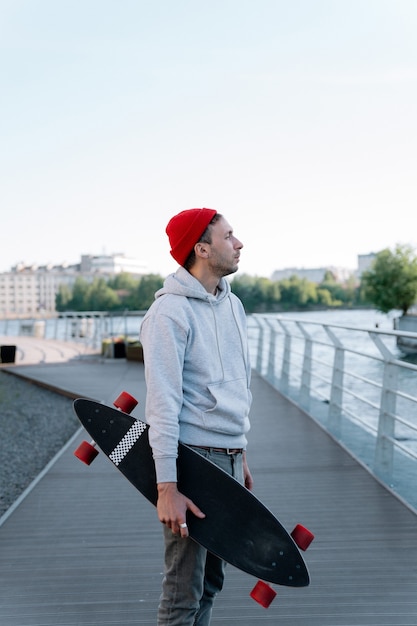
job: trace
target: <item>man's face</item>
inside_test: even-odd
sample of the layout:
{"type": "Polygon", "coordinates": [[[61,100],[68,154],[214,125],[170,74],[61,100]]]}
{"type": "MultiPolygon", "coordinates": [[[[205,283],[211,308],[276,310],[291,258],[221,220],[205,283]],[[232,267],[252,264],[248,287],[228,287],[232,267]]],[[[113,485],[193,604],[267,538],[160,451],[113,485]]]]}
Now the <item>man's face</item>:
{"type": "Polygon", "coordinates": [[[209,254],[208,259],[209,265],[212,271],[216,276],[220,277],[228,275],[237,271],[240,254],[243,244],[234,236],[232,228],[225,218],[221,217],[216,223],[211,226],[211,235],[212,243],[208,244],[209,254]]]}

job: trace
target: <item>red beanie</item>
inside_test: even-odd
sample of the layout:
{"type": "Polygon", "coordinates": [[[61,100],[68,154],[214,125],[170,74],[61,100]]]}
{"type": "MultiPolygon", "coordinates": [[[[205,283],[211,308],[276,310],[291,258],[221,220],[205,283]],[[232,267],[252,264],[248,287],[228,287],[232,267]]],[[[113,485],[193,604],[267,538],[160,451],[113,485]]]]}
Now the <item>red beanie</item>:
{"type": "Polygon", "coordinates": [[[216,210],[205,208],[195,208],[193,209],[185,210],[174,216],[169,222],[166,228],[166,232],[168,236],[171,247],[171,255],[182,267],[187,258],[217,212],[216,210]]]}

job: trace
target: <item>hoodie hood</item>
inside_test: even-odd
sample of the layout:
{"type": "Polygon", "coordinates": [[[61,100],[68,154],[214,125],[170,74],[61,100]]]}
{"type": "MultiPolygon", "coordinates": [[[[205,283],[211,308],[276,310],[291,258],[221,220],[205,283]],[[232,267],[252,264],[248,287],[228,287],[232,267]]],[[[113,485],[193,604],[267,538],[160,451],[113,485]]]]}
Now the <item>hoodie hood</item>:
{"type": "Polygon", "coordinates": [[[166,279],[162,288],[155,293],[155,299],[168,294],[208,301],[211,304],[219,304],[225,300],[231,293],[231,288],[229,283],[226,279],[221,278],[218,286],[218,290],[215,296],[207,292],[201,283],[181,266],[174,274],[169,275],[166,279]]]}

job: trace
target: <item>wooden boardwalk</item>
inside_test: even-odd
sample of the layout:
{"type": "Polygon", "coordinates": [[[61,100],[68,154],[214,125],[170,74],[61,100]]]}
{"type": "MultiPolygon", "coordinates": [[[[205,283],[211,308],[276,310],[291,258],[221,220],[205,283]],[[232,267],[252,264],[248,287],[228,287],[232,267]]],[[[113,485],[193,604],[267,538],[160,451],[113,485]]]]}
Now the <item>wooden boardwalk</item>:
{"type": "MultiPolygon", "coordinates": [[[[229,566],[224,592],[217,597],[212,626],[232,624],[243,626],[265,625],[276,626],[417,626],[417,517],[379,484],[308,417],[254,374],[252,387],[254,399],[248,457],[255,480],[255,492],[290,530],[298,521],[309,527],[317,537],[305,555],[311,576],[311,586],[301,589],[277,588],[278,596],[267,611],[252,601],[248,594],[256,580],[229,566]]],[[[72,452],[84,435],[78,433],[21,501],[0,522],[0,626],[105,626],[156,625],[155,617],[162,575],[162,547],[160,526],[154,508],[133,489],[101,454],[89,469],[74,458],[72,452]]],[[[141,399],[145,395],[142,364],[88,359],[66,364],[14,367],[15,372],[76,395],[93,397],[110,402],[123,387],[141,399]]],[[[143,417],[143,401],[136,414],[143,417]]]]}

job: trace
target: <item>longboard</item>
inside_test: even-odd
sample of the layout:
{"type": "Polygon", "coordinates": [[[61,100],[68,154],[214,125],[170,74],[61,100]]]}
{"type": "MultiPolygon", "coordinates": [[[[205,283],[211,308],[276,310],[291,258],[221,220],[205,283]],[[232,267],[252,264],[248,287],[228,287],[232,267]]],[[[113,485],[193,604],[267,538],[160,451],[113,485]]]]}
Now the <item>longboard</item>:
{"type": "MultiPolygon", "coordinates": [[[[178,454],[178,489],[199,506],[207,516],[201,520],[189,512],[187,516],[189,535],[208,550],[242,571],[268,582],[291,587],[303,587],[309,585],[309,575],[306,565],[294,540],[273,514],[256,496],[223,470],[186,445],[180,443],[178,454]]],[[[74,401],[74,410],[81,423],[93,440],[124,476],[155,506],[157,501],[157,493],[155,468],[148,436],[148,425],[117,409],[86,399],[81,398],[74,401]]],[[[74,454],[87,463],[82,448],[91,445],[84,442],[74,454]]]]}

